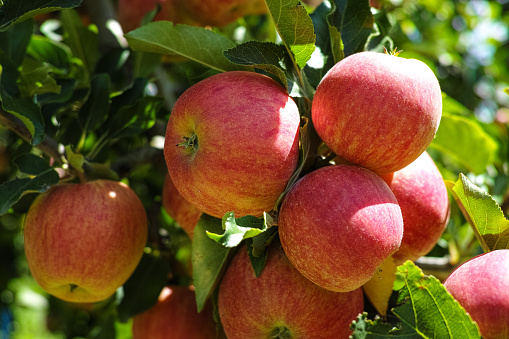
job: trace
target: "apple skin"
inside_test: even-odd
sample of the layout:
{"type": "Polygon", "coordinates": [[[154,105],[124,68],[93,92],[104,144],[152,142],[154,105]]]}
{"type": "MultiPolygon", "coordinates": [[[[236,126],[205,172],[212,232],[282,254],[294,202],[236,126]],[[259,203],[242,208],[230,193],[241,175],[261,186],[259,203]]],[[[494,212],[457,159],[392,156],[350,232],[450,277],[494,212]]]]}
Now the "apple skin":
{"type": "Polygon", "coordinates": [[[251,72],[235,71],[214,75],[194,85],[181,95],[174,106],[168,122],[165,139],[164,153],[169,173],[174,184],[183,197],[192,203],[205,213],[220,218],[227,212],[234,211],[236,217],[248,215],[260,216],[265,211],[271,211],[278,197],[284,190],[297,165],[299,156],[298,141],[300,119],[298,107],[282,86],[267,76],[251,72]],[[191,145],[183,146],[183,142],[191,145]]]}
{"type": "Polygon", "coordinates": [[[404,225],[404,233],[400,248],[393,256],[398,266],[407,260],[414,261],[426,254],[433,248],[445,229],[448,221],[450,208],[448,194],[442,175],[427,152],[425,152],[409,165],[394,173],[381,176],[393,192],[401,209],[404,225]]]}
{"type": "Polygon", "coordinates": [[[167,174],[164,183],[162,197],[162,201],[163,207],[170,217],[176,221],[188,235],[192,239],[194,235],[194,229],[202,214],[202,211],[185,199],[182,196],[178,191],[173,183],[169,174],[167,174]]]}
{"type": "Polygon", "coordinates": [[[144,207],[136,194],[126,184],[108,180],[97,180],[79,184],[57,184],[38,196],[31,205],[25,220],[24,233],[25,251],[29,268],[36,281],[48,293],[69,302],[97,302],[108,298],[129,278],[141,259],[147,239],[147,219],[144,207]]]}
{"type": "Polygon", "coordinates": [[[318,85],[312,104],[312,118],[314,126],[319,136],[334,153],[351,163],[368,168],[379,174],[384,174],[394,172],[408,165],[424,152],[434,137],[438,128],[441,116],[442,106],[441,90],[437,79],[431,69],[421,61],[375,52],[362,52],[351,55],[340,61],[329,70],[318,85]]]}
{"type": "Polygon", "coordinates": [[[444,286],[465,309],[477,323],[484,339],[505,339],[509,337],[509,250],[497,250],[482,254],[473,258],[456,268],[444,282],[444,286]]]}
{"type": "Polygon", "coordinates": [[[302,274],[321,287],[335,292],[345,292],[353,290],[363,285],[375,274],[379,266],[399,248],[403,234],[403,221],[401,211],[395,196],[385,182],[372,171],[358,166],[334,165],[320,168],[305,175],[292,187],[284,199],[279,212],[278,226],[282,245],[289,259],[302,274]]]}
{"type": "Polygon", "coordinates": [[[351,333],[349,325],[363,309],[363,294],[360,288],[350,292],[342,293],[329,291],[321,288],[301,275],[289,261],[277,240],[270,244],[266,265],[260,276],[256,277],[251,265],[245,246],[241,247],[235,255],[226,272],[219,286],[218,304],[219,314],[225,333],[229,339],[239,339],[276,338],[275,334],[284,330],[289,331],[288,336],[278,336],[277,338],[305,338],[313,339],[348,338],[351,333]]]}
{"type": "Polygon", "coordinates": [[[215,322],[213,316],[212,304],[208,303],[201,313],[197,312],[194,289],[191,287],[174,285],[165,287],[161,292],[157,303],[153,307],[142,313],[136,315],[133,319],[132,331],[133,339],[212,339],[218,337],[215,322]]]}

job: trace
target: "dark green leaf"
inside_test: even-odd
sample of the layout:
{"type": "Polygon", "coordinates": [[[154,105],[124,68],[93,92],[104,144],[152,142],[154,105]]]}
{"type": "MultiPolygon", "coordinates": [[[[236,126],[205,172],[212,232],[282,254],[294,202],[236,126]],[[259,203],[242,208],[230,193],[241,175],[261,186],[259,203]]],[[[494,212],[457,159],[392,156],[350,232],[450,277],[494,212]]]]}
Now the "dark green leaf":
{"type": "Polygon", "coordinates": [[[67,46],[61,43],[51,40],[46,37],[38,35],[33,35],[28,46],[27,53],[35,59],[42,63],[44,63],[51,67],[53,72],[60,74],[64,74],[68,73],[70,68],[71,52],[67,46]]]}
{"type": "Polygon", "coordinates": [[[236,64],[255,67],[263,70],[275,76],[276,79],[287,89],[288,89],[287,77],[292,78],[291,58],[284,46],[268,42],[250,41],[225,51],[224,54],[229,61],[236,64]]]}
{"type": "Polygon", "coordinates": [[[145,253],[133,274],[123,286],[124,291],[124,295],[117,308],[118,312],[118,317],[121,322],[126,322],[135,315],[148,309],[156,304],[159,295],[161,291],[168,283],[168,274],[170,271],[170,266],[168,262],[165,258],[145,253]]]}
{"type": "Polygon", "coordinates": [[[250,67],[243,67],[229,62],[223,54],[224,51],[235,47],[235,43],[222,35],[200,27],[193,27],[179,24],[175,25],[168,21],[156,21],[129,32],[125,36],[130,46],[134,51],[165,54],[178,54],[186,58],[222,72],[236,70],[250,70],[250,67]]]}
{"type": "Polygon", "coordinates": [[[222,223],[221,219],[216,218],[203,214],[195,228],[192,246],[193,279],[195,288],[198,312],[202,310],[206,302],[219,282],[224,272],[225,268],[233,249],[224,247],[208,237],[206,232],[218,233],[222,231],[222,223]]]}
{"type": "Polygon", "coordinates": [[[268,247],[272,241],[277,235],[277,227],[270,227],[268,230],[254,237],[247,240],[247,244],[250,261],[256,276],[259,277],[263,270],[265,266],[268,251],[268,247]]]}
{"type": "MultiPolygon", "coordinates": [[[[26,53],[26,49],[33,33],[33,28],[34,26],[33,21],[27,21],[23,23],[10,28],[9,30],[4,32],[0,32],[0,50],[3,50],[7,55],[17,66],[21,64],[23,60],[26,53]]],[[[1,15],[3,8],[0,8],[0,21],[1,19],[1,15]]],[[[9,1],[10,5],[18,1],[9,1]]]]}
{"type": "Polygon", "coordinates": [[[110,102],[111,80],[109,75],[104,73],[93,75],[90,86],[90,93],[85,103],[79,113],[80,121],[83,127],[84,131],[93,131],[99,128],[106,119],[107,118],[110,106],[110,102]]]}
{"type": "Polygon", "coordinates": [[[59,179],[58,173],[55,170],[51,169],[46,171],[31,179],[27,178],[17,179],[6,182],[0,186],[0,215],[6,213],[12,205],[14,205],[21,197],[26,192],[44,192],[52,185],[58,183],[59,179]]]}
{"type": "Polygon", "coordinates": [[[119,138],[137,135],[150,128],[155,124],[157,114],[164,104],[164,99],[160,97],[142,97],[134,105],[122,107],[112,119],[110,133],[110,138],[119,138]]]}
{"type": "Polygon", "coordinates": [[[373,320],[367,319],[367,313],[363,313],[358,315],[357,319],[352,323],[351,328],[353,330],[352,337],[354,339],[380,339],[390,337],[410,339],[420,339],[424,338],[414,330],[406,326],[402,326],[402,328],[396,327],[388,323],[383,322],[381,318],[377,318],[373,320]]]}
{"type": "Polygon", "coordinates": [[[42,14],[58,10],[64,8],[71,8],[80,6],[83,0],[40,0],[36,1],[30,0],[3,0],[3,6],[0,7],[0,31],[6,30],[10,26],[14,24],[28,19],[40,14],[42,14]]]}
{"type": "Polygon", "coordinates": [[[19,168],[20,172],[32,175],[38,175],[44,172],[51,170],[51,166],[49,165],[47,161],[40,157],[33,154],[27,153],[29,154],[24,154],[19,156],[12,161],[19,168]]]}
{"type": "Polygon", "coordinates": [[[30,98],[36,95],[50,93],[60,93],[61,89],[52,75],[53,69],[46,64],[36,60],[30,57],[26,57],[23,63],[21,72],[18,84],[21,96],[30,98]]]}
{"type": "Polygon", "coordinates": [[[289,51],[293,52],[295,62],[300,68],[304,67],[311,56],[315,48],[315,38],[313,23],[304,6],[301,5],[299,0],[266,0],[270,15],[283,42],[289,51]]]}

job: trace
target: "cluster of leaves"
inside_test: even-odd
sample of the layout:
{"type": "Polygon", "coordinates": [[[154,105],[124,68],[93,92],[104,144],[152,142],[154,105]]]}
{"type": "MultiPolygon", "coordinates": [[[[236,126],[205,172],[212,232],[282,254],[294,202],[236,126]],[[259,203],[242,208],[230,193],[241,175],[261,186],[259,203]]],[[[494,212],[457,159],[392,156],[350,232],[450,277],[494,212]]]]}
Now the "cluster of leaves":
{"type": "MultiPolygon", "coordinates": [[[[7,216],[20,216],[25,212],[33,192],[41,192],[62,180],[73,180],[81,175],[129,180],[150,212],[154,212],[154,199],[160,192],[164,168],[150,181],[151,159],[135,159],[136,164],[142,163],[140,174],[122,169],[126,162],[125,154],[147,153],[147,146],[154,135],[164,135],[157,128],[159,121],[164,126],[171,105],[166,105],[163,98],[148,94],[153,81],[150,77],[159,64],[161,54],[184,58],[190,62],[178,70],[168,65],[171,76],[178,77],[185,70],[199,74],[198,79],[218,72],[245,70],[265,73],[283,85],[296,100],[302,115],[300,164],[287,188],[305,173],[329,160],[316,154],[320,141],[311,125],[310,108],[314,91],[325,73],[337,62],[351,54],[367,50],[393,49],[402,32],[396,17],[400,8],[389,7],[373,13],[367,0],[329,0],[312,11],[297,0],[280,1],[266,0],[269,10],[266,30],[276,30],[278,34],[262,39],[245,23],[247,29],[244,38],[234,40],[228,30],[210,29],[173,24],[165,21],[153,22],[125,35],[130,48],[119,46],[103,52],[99,47],[99,32],[95,26],[83,24],[77,12],[66,8],[80,6],[82,1],[21,1],[17,9],[10,0],[0,7],[0,123],[14,133],[9,151],[17,169],[10,172],[0,187],[0,213],[3,225],[7,216]],[[60,9],[59,20],[50,20],[38,27],[31,17],[60,9]]],[[[495,170],[507,185],[503,170],[505,149],[501,147],[507,140],[507,128],[503,131],[479,122],[468,108],[444,93],[444,111],[439,130],[429,150],[440,166],[459,209],[451,212],[451,222],[458,225],[470,223],[478,242],[484,251],[509,247],[509,225],[497,202],[487,193],[459,172],[467,172],[472,180],[495,170]]],[[[436,278],[426,276],[411,262],[397,268],[389,264],[384,270],[388,280],[364,289],[377,311],[384,319],[371,319],[374,313],[360,315],[352,326],[354,338],[374,338],[383,336],[479,338],[477,327],[436,278]]],[[[240,242],[247,241],[251,261],[257,275],[263,271],[268,243],[278,235],[273,213],[266,213],[263,218],[245,217],[236,219],[233,213],[227,213],[222,220],[204,215],[196,227],[192,245],[192,275],[199,310],[212,297],[231,256],[240,242]]],[[[157,246],[151,245],[153,252],[145,255],[137,270],[123,288],[124,294],[97,307],[107,315],[101,322],[103,337],[114,337],[114,320],[125,321],[154,304],[161,289],[168,281],[168,272],[175,270],[157,246]]],[[[162,240],[158,233],[162,222],[155,216],[150,221],[158,242],[162,240]]],[[[408,55],[419,57],[423,55],[409,47],[408,55]]],[[[190,84],[186,83],[173,91],[175,95],[190,84]]],[[[281,198],[273,209],[276,213],[281,198]]]]}

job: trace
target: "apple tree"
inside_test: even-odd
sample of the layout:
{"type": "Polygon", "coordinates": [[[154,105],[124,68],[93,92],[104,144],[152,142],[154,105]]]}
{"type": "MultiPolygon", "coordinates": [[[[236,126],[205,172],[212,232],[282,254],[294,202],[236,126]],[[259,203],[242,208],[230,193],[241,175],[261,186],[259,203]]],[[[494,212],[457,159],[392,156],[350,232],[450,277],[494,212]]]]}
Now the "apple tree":
{"type": "Polygon", "coordinates": [[[308,1],[289,0],[173,1],[111,0],[0,0],[0,338],[168,338],[170,334],[180,338],[365,338],[396,337],[427,338],[506,338],[509,313],[507,269],[509,265],[509,194],[509,71],[506,61],[508,1],[338,0],[308,1]],[[101,297],[82,291],[86,285],[101,297]]]}

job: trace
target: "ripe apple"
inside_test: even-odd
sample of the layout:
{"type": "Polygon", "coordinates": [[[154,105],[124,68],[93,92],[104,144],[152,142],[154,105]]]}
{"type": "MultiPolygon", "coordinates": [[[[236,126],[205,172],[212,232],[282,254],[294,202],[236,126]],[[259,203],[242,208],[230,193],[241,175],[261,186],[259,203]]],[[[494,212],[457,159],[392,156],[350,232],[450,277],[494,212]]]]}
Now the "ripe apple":
{"type": "Polygon", "coordinates": [[[284,190],[297,165],[299,155],[298,138],[300,119],[298,107],[282,86],[267,76],[251,72],[235,71],[214,75],[194,85],[181,95],[174,106],[168,122],[165,139],[164,154],[171,179],[182,196],[207,214],[220,218],[227,212],[234,211],[236,217],[248,215],[261,216],[263,212],[272,210],[278,197],[284,190]]]}
{"type": "Polygon", "coordinates": [[[293,186],[284,199],[280,209],[278,225],[282,245],[289,259],[302,274],[321,287],[332,291],[343,292],[354,290],[368,281],[376,272],[379,266],[399,248],[403,234],[403,221],[401,211],[395,196],[385,182],[372,171],[358,166],[342,165],[334,165],[320,168],[305,175],[293,186]]]}
{"type": "Polygon", "coordinates": [[[269,249],[266,265],[260,276],[256,277],[251,265],[245,245],[238,250],[228,268],[219,286],[218,305],[219,314],[226,336],[230,339],[261,338],[311,338],[315,339],[346,338],[352,333],[348,326],[363,309],[363,294],[361,288],[345,293],[328,291],[319,287],[300,274],[290,262],[283,251],[279,242],[274,242],[269,249]]]}
{"type": "Polygon", "coordinates": [[[453,296],[465,309],[478,324],[481,334],[486,339],[500,339],[509,338],[509,250],[497,250],[482,254],[464,263],[455,269],[445,281],[444,285],[453,296]]]}
{"type": "Polygon", "coordinates": [[[449,215],[449,202],[447,189],[441,174],[429,154],[425,152],[409,165],[394,173],[381,176],[393,192],[396,197],[402,213],[404,225],[404,233],[400,248],[393,256],[397,265],[401,264],[407,260],[413,261],[426,254],[432,249],[442,234],[447,224],[449,215]]]}
{"type": "Polygon", "coordinates": [[[312,104],[312,119],[317,133],[329,148],[339,156],[351,163],[368,168],[379,174],[394,172],[408,165],[424,152],[436,133],[440,122],[442,107],[441,91],[437,79],[431,69],[421,61],[401,58],[394,55],[371,52],[360,52],[352,55],[340,61],[329,70],[318,85],[312,104]]]}
{"type": "Polygon", "coordinates": [[[78,184],[65,183],[54,185],[47,191],[38,196],[32,204],[26,216],[24,234],[25,249],[28,265],[34,278],[45,291],[61,299],[72,302],[94,302],[103,300],[111,296],[131,275],[141,258],[147,238],[147,219],[144,207],[136,194],[126,184],[108,180],[97,180],[78,184]]]}
{"type": "Polygon", "coordinates": [[[202,211],[188,201],[183,198],[174,185],[169,174],[167,174],[164,183],[162,197],[162,203],[164,208],[168,215],[176,221],[189,236],[192,240],[194,233],[194,229],[202,214],[202,211]]]}
{"type": "Polygon", "coordinates": [[[163,289],[155,306],[144,312],[137,315],[133,318],[132,333],[134,339],[210,339],[217,338],[216,324],[213,317],[212,304],[208,303],[202,312],[198,313],[195,298],[194,289],[191,287],[174,285],[176,286],[168,286],[163,289]]]}

